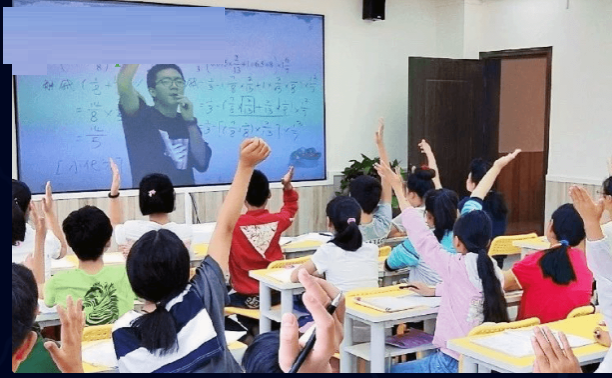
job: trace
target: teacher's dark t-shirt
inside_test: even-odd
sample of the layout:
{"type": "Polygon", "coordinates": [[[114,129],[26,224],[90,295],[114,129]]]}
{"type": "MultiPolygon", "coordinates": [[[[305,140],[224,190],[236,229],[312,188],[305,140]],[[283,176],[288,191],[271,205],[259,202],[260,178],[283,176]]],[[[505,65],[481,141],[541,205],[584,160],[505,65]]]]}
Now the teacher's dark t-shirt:
{"type": "MultiPolygon", "coordinates": [[[[193,167],[202,173],[208,169],[210,158],[204,166],[200,166],[193,157],[189,137],[188,124],[179,113],[173,118],[165,116],[153,107],[147,105],[141,98],[139,109],[133,116],[126,115],[120,103],[119,105],[131,169],[133,184],[134,189],[138,187],[143,177],[152,173],[161,173],[167,175],[175,186],[185,186],[194,185],[193,167]],[[184,159],[177,160],[171,152],[172,146],[179,144],[187,147],[189,152],[184,159]]],[[[206,155],[211,157],[211,150],[206,143],[206,155]]]]}

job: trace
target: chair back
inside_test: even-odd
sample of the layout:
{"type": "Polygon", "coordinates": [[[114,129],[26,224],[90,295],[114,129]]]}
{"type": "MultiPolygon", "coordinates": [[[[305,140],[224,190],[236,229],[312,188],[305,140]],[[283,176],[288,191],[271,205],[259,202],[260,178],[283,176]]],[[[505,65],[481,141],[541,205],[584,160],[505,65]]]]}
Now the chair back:
{"type": "Polygon", "coordinates": [[[567,317],[567,319],[570,319],[583,316],[590,315],[595,313],[595,307],[591,305],[586,305],[588,306],[583,306],[575,309],[570,312],[567,317]]]}
{"type": "Polygon", "coordinates": [[[111,324],[107,324],[109,325],[92,326],[84,328],[82,339],[83,342],[87,342],[103,340],[107,340],[112,338],[112,331],[113,325],[111,324]]]}

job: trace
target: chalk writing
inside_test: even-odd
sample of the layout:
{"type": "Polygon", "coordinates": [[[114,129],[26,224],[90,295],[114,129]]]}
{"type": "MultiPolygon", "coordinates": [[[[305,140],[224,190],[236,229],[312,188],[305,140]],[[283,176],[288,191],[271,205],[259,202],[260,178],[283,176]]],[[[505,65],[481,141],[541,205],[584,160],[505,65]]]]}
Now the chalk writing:
{"type": "MultiPolygon", "coordinates": [[[[110,167],[108,159],[63,159],[57,161],[56,166],[55,175],[59,176],[62,175],[80,175],[98,173],[96,172],[106,173],[110,171],[110,167]]],[[[123,172],[123,160],[119,157],[112,158],[116,163],[120,171],[123,172]]]]}

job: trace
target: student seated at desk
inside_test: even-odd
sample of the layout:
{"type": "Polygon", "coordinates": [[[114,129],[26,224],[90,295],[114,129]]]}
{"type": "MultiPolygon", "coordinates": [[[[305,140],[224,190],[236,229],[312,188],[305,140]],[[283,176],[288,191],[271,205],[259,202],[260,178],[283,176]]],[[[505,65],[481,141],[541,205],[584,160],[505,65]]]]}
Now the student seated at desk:
{"type": "MultiPolygon", "coordinates": [[[[457,209],[458,197],[456,193],[448,189],[438,189],[436,190],[430,190],[425,196],[425,217],[424,222],[431,228],[433,228],[433,232],[443,249],[452,254],[456,253],[453,243],[453,230],[454,224],[457,218],[457,209]]],[[[434,286],[441,282],[440,276],[423,261],[409,239],[406,240],[394,248],[385,262],[385,269],[391,271],[401,269],[407,267],[411,267],[409,278],[410,282],[421,282],[430,286],[434,286]]]]}
{"type": "Polygon", "coordinates": [[[585,252],[575,247],[585,238],[585,230],[583,221],[572,204],[566,204],[559,207],[553,214],[547,228],[546,235],[553,248],[531,254],[515,264],[512,269],[504,273],[504,290],[508,291],[517,290],[523,290],[523,296],[519,307],[517,320],[521,320],[536,317],[543,323],[547,323],[564,319],[573,309],[590,304],[592,292],[593,275],[587,265],[585,252]]]}
{"type": "Polygon", "coordinates": [[[69,214],[63,223],[63,229],[69,245],[75,253],[79,261],[79,267],[73,270],[59,273],[54,276],[44,285],[44,301],[49,308],[59,304],[65,307],[65,298],[69,295],[76,299],[83,299],[86,323],[89,326],[111,324],[118,320],[121,316],[133,308],[135,297],[128,280],[125,266],[105,266],[103,259],[103,254],[110,246],[112,234],[112,225],[105,213],[96,207],[86,206],[69,214]]]}
{"type": "MultiPolygon", "coordinates": [[[[425,196],[428,191],[435,189],[441,189],[442,185],[440,179],[436,159],[429,144],[424,139],[418,145],[422,152],[427,156],[428,162],[428,166],[418,167],[413,167],[407,178],[406,185],[406,191],[405,195],[407,200],[416,210],[422,212],[425,217],[425,196]]],[[[406,231],[401,222],[401,214],[393,219],[389,238],[396,237],[406,236],[406,231]]]]}
{"type": "Polygon", "coordinates": [[[112,335],[114,345],[118,360],[118,365],[120,373],[196,373],[238,373],[243,372],[229,350],[225,337],[225,324],[224,307],[230,303],[225,282],[233,231],[239,217],[250,179],[255,166],[269,156],[271,150],[263,140],[254,137],[241,143],[238,167],[228,194],[220,210],[218,221],[210,242],[208,255],[197,269],[194,277],[190,281],[190,263],[189,252],[178,236],[168,230],[150,231],[135,243],[128,256],[127,265],[129,280],[135,293],[146,302],[141,312],[130,311],[115,324],[112,335]]]}
{"type": "MultiPolygon", "coordinates": [[[[31,227],[28,223],[32,209],[35,205],[31,201],[31,192],[28,186],[20,181],[12,180],[12,197],[14,202],[23,214],[25,230],[23,236],[12,244],[12,262],[22,264],[33,255],[35,246],[36,234],[36,229],[31,227]]],[[[50,278],[51,259],[61,259],[66,255],[67,249],[66,241],[54,209],[54,203],[52,195],[51,185],[48,181],[46,185],[45,194],[42,201],[42,212],[48,231],[44,231],[45,239],[44,247],[45,251],[45,278],[50,278]]]]}
{"type": "MultiPolygon", "coordinates": [[[[247,193],[245,204],[247,212],[239,218],[233,233],[232,245],[230,253],[229,266],[232,287],[237,292],[230,295],[231,306],[244,308],[259,309],[259,282],[249,276],[249,271],[253,270],[266,269],[270,263],[284,258],[279,242],[281,236],[292,224],[298,209],[298,194],[293,188],[291,183],[294,171],[292,166],[289,171],[282,179],[284,204],[280,212],[272,214],[267,209],[268,201],[271,197],[268,179],[261,171],[257,170],[253,172],[247,193]]],[[[280,303],[280,294],[272,299],[274,305],[280,303]]]]}
{"type": "Polygon", "coordinates": [[[335,198],[328,203],[326,211],[328,219],[328,226],[335,234],[332,240],[318,248],[309,261],[294,270],[291,277],[292,282],[298,282],[298,274],[301,269],[306,270],[310,275],[325,276],[326,280],[343,292],[347,292],[359,288],[367,288],[378,287],[378,256],[379,250],[376,245],[364,242],[359,228],[361,213],[361,209],[355,198],[342,196],[335,198]]]}
{"type": "MultiPolygon", "coordinates": [[[[82,301],[73,304],[71,296],[66,299],[67,309],[58,309],[62,326],[61,333],[62,346],[60,349],[54,341],[44,342],[44,350],[40,346],[41,340],[33,330],[38,308],[38,288],[32,272],[24,266],[12,263],[12,373],[20,372],[20,368],[33,359],[38,362],[49,357],[40,354],[48,353],[56,366],[53,372],[57,372],[57,368],[63,373],[83,373],[81,343],[84,322],[82,308],[82,301]]],[[[41,368],[40,372],[52,372],[41,368]]],[[[27,370],[32,372],[32,366],[27,370]]]]}
{"type": "MultiPolygon", "coordinates": [[[[402,196],[398,197],[403,211],[402,217],[403,223],[417,251],[427,264],[440,275],[442,282],[433,289],[423,287],[414,290],[420,294],[426,296],[441,296],[442,300],[438,315],[433,343],[439,350],[426,358],[411,362],[396,365],[391,368],[391,373],[424,372],[457,372],[459,355],[445,347],[448,340],[465,337],[472,328],[486,322],[509,322],[506,302],[502,288],[503,275],[492,259],[487,255],[487,248],[491,240],[491,220],[482,210],[482,200],[503,168],[514,159],[520,150],[498,159],[474,191],[471,200],[466,203],[459,219],[455,222],[453,243],[458,254],[452,255],[445,251],[418,214],[402,196]]],[[[383,178],[391,183],[396,193],[401,193],[402,187],[401,178],[392,172],[388,166],[381,165],[377,167],[383,178]]]]}
{"type": "Polygon", "coordinates": [[[110,163],[113,174],[113,178],[110,193],[110,218],[115,230],[115,239],[120,250],[126,257],[132,245],[146,233],[150,231],[164,229],[172,231],[185,243],[186,247],[190,250],[192,238],[192,226],[185,224],[179,224],[170,221],[170,215],[175,209],[175,202],[176,196],[174,187],[169,177],[163,174],[151,174],[144,177],[141,181],[139,187],[139,204],[142,215],[148,216],[150,220],[131,220],[124,223],[122,208],[119,198],[120,194],[119,190],[121,177],[118,168],[111,158],[110,163]]]}

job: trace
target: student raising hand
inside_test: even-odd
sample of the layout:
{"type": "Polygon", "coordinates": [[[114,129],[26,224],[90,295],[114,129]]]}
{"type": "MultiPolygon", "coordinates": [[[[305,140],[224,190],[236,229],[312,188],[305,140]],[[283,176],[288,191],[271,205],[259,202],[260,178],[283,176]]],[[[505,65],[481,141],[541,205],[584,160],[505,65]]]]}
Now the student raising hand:
{"type": "Polygon", "coordinates": [[[533,369],[533,373],[582,373],[578,359],[576,358],[566,337],[561,331],[559,337],[563,346],[563,350],[552,333],[547,327],[534,327],[534,337],[532,337],[532,345],[536,356],[533,369]]]}
{"type": "Polygon", "coordinates": [[[575,208],[583,219],[588,240],[593,241],[602,240],[604,236],[601,228],[599,222],[602,216],[604,209],[603,201],[601,200],[596,203],[589,194],[583,187],[573,186],[570,189],[569,194],[572,199],[575,208]]]}
{"type": "MultiPolygon", "coordinates": [[[[315,320],[316,343],[298,373],[332,373],[330,361],[334,354],[338,351],[343,338],[343,323],[345,307],[344,297],[332,317],[327,311],[326,306],[341,292],[333,286],[324,280],[310,276],[305,270],[300,270],[299,275],[299,280],[305,286],[304,303],[315,320]]],[[[299,327],[294,314],[285,314],[282,319],[280,335],[279,365],[284,372],[289,372],[301,350],[299,339],[299,327]]]]}
{"type": "Polygon", "coordinates": [[[520,149],[516,149],[515,151],[504,156],[496,160],[493,165],[491,169],[488,171],[474,190],[470,196],[474,198],[479,198],[484,200],[487,195],[493,186],[496,180],[502,169],[515,159],[521,151],[520,149]]]}
{"type": "Polygon", "coordinates": [[[377,171],[382,180],[387,183],[394,191],[399,203],[401,209],[404,210],[407,208],[411,208],[412,206],[408,201],[403,193],[404,191],[403,182],[399,166],[394,173],[389,164],[375,164],[374,167],[377,171]]]}
{"type": "Polygon", "coordinates": [[[246,167],[254,168],[258,164],[269,156],[271,152],[270,148],[264,140],[260,138],[252,138],[244,141],[241,145],[240,150],[240,163],[246,167]]]}
{"type": "Polygon", "coordinates": [[[68,296],[66,301],[67,307],[65,310],[62,306],[58,306],[58,312],[61,324],[61,347],[58,347],[56,343],[52,341],[46,342],[44,346],[51,356],[58,368],[64,373],[83,373],[81,344],[85,320],[84,314],[82,310],[82,300],[80,299],[74,304],[71,296],[68,296]]]}

